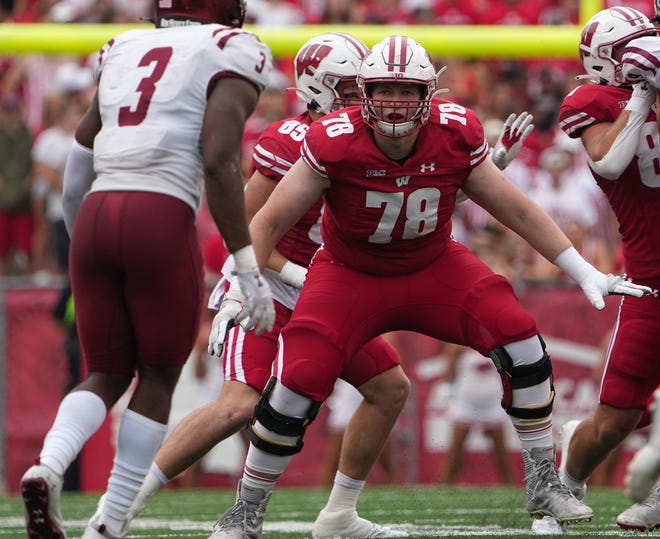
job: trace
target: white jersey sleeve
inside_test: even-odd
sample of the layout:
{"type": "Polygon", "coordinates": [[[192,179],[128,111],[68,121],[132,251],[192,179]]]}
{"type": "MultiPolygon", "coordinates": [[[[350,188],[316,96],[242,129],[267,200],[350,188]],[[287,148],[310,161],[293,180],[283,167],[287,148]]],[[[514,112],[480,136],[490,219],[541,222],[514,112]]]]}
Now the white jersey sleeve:
{"type": "Polygon", "coordinates": [[[97,67],[99,106],[103,125],[94,142],[94,164],[97,176],[91,190],[135,190],[157,192],[178,197],[197,210],[202,190],[202,167],[199,140],[207,99],[217,79],[228,76],[245,78],[260,91],[266,86],[272,66],[271,51],[253,34],[244,30],[213,24],[205,25],[131,31],[114,38],[101,50],[97,67]]]}

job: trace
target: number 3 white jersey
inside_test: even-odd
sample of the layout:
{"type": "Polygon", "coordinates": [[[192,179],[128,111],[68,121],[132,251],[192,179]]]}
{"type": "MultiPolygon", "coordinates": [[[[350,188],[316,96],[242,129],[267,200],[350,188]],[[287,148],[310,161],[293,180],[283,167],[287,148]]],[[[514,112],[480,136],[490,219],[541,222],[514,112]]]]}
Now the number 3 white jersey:
{"type": "Polygon", "coordinates": [[[132,31],[120,35],[108,42],[99,54],[96,76],[99,84],[98,93],[102,127],[94,142],[94,165],[97,176],[91,191],[110,190],[136,190],[163,193],[180,198],[196,210],[201,196],[203,174],[199,140],[207,99],[217,79],[224,76],[241,77],[251,82],[261,91],[266,86],[272,66],[270,49],[249,31],[214,24],[132,31]]]}

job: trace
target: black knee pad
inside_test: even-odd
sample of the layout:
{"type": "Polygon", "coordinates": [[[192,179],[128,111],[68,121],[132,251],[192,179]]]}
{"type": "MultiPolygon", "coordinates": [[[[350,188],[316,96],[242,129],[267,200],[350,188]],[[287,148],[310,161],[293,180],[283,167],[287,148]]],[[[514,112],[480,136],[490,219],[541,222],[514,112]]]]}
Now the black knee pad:
{"type": "Polygon", "coordinates": [[[287,416],[276,411],[269,403],[269,398],[277,381],[276,377],[271,377],[264,390],[260,399],[255,407],[253,416],[247,426],[250,439],[254,446],[267,453],[283,456],[293,455],[301,451],[303,446],[303,438],[307,427],[317,416],[322,403],[312,400],[305,417],[299,418],[287,416]],[[296,442],[292,444],[279,441],[265,439],[254,429],[254,425],[257,421],[267,429],[283,436],[296,437],[296,442]]]}
{"type": "Polygon", "coordinates": [[[546,346],[541,336],[539,336],[543,351],[543,355],[540,360],[530,365],[514,367],[511,357],[503,346],[498,346],[490,352],[490,356],[499,373],[502,380],[503,390],[502,406],[509,415],[522,419],[541,419],[551,414],[555,393],[552,381],[552,367],[549,356],[546,351],[546,346]],[[535,386],[550,378],[551,391],[549,400],[540,406],[520,408],[512,406],[512,390],[535,386]]]}

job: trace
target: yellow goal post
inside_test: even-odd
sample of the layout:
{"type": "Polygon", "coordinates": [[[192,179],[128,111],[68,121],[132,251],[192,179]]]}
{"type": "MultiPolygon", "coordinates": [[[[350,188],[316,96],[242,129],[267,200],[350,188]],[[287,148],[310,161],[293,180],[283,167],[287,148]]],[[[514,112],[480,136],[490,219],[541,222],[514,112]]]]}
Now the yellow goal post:
{"type": "MultiPolygon", "coordinates": [[[[369,47],[388,35],[408,35],[418,41],[435,57],[477,58],[576,58],[581,28],[591,15],[602,9],[603,0],[580,0],[580,25],[535,26],[385,25],[304,25],[289,27],[258,27],[246,25],[246,29],[253,31],[265,43],[269,45],[275,57],[293,57],[303,43],[315,35],[326,32],[348,32],[363,40],[369,47]]],[[[127,30],[149,27],[149,24],[110,24],[0,23],[0,55],[39,53],[46,54],[89,54],[98,50],[112,37],[127,30]]]]}

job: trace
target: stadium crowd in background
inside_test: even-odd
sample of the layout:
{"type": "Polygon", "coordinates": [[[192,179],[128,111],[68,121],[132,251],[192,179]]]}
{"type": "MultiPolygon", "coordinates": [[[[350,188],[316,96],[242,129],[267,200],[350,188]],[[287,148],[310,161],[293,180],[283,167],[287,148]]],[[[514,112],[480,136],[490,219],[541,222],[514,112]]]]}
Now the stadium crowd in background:
{"type": "MultiPolygon", "coordinates": [[[[575,206],[579,229],[607,250],[594,261],[613,259],[620,241],[601,193],[593,190],[593,182],[579,182],[584,188],[577,194],[572,185],[565,186],[567,178],[589,176],[585,158],[558,128],[557,111],[562,98],[576,85],[575,76],[582,70],[578,60],[465,60],[437,57],[435,64],[448,66],[445,76],[449,99],[475,110],[483,120],[504,120],[510,113],[528,110],[534,115],[536,128],[527,141],[519,157],[507,174],[524,191],[537,201],[537,195],[547,197],[549,184],[559,182],[565,187],[556,187],[553,191],[577,195],[575,206]],[[560,176],[552,180],[548,165],[560,176]],[[584,212],[586,206],[594,206],[595,211],[584,212]],[[556,172],[558,166],[563,166],[563,173],[556,172]]],[[[53,126],[53,112],[61,101],[73,96],[82,102],[91,98],[94,88],[91,72],[91,59],[67,56],[22,55],[0,57],[0,95],[19,102],[34,141],[42,131],[53,126]]],[[[83,0],[55,2],[14,1],[11,9],[5,8],[5,20],[30,21],[90,21],[116,22],[109,13],[121,14],[121,22],[133,22],[149,14],[149,2],[88,2],[83,0]],[[101,7],[108,12],[103,17],[97,15],[101,7]],[[88,11],[91,4],[95,5],[95,16],[88,11]]],[[[456,2],[449,0],[432,3],[432,11],[448,15],[446,21],[432,19],[433,24],[455,22],[449,14],[458,11],[485,12],[495,19],[487,24],[545,23],[549,20],[564,22],[557,16],[575,3],[552,0],[533,2],[506,1],[492,2],[456,2]],[[552,17],[541,17],[541,13],[555,13],[552,17]],[[534,12],[538,14],[536,22],[529,14],[534,12]]],[[[292,58],[281,58],[276,61],[277,70],[271,80],[271,91],[264,92],[257,110],[246,126],[244,157],[247,165],[253,144],[264,125],[280,117],[296,114],[301,110],[293,92],[285,92],[284,88],[293,86],[292,58]]],[[[38,230],[31,237],[29,253],[23,247],[6,255],[11,259],[4,275],[37,275],[37,283],[48,283],[57,273],[54,242],[38,230]]],[[[516,262],[515,272],[532,285],[547,286],[559,281],[555,275],[545,275],[543,264],[527,251],[524,264],[516,262]]],[[[399,2],[346,2],[368,12],[398,12],[417,8],[424,3],[403,0],[399,2]]],[[[484,226],[483,216],[469,204],[457,211],[457,229],[469,235],[484,226]]],[[[27,182],[36,189],[32,194],[33,220],[43,219],[38,211],[40,196],[33,172],[27,182]]],[[[308,2],[301,5],[310,12],[322,11],[323,2],[308,2]]],[[[266,9],[261,3],[248,2],[248,14],[266,9]]],[[[296,4],[285,1],[271,4],[290,7],[296,4]]],[[[331,0],[326,5],[335,7],[342,3],[331,0]]],[[[651,9],[647,1],[642,8],[647,12],[651,9]]],[[[573,13],[568,19],[572,24],[577,16],[573,13]]],[[[354,22],[365,22],[364,17],[358,17],[354,22]]],[[[372,16],[374,22],[385,19],[372,16]]],[[[486,24],[475,18],[475,24],[486,24]]]]}
{"type": "MultiPolygon", "coordinates": [[[[540,204],[557,222],[586,259],[603,272],[620,272],[621,248],[616,222],[601,191],[594,188],[583,148],[559,129],[558,110],[563,99],[578,83],[574,76],[582,72],[581,62],[569,60],[464,60],[436,57],[436,64],[449,66],[443,78],[450,92],[442,96],[473,109],[485,123],[504,120],[511,112],[532,111],[536,127],[518,157],[505,174],[531,198],[540,204]]],[[[247,21],[260,26],[315,23],[389,24],[574,24],[578,22],[577,2],[556,0],[499,0],[495,1],[417,0],[355,2],[350,0],[248,0],[247,21]]],[[[0,137],[8,135],[3,130],[6,117],[21,117],[21,138],[9,144],[24,156],[28,135],[37,154],[40,134],[53,128],[63,103],[77,102],[72,108],[83,111],[95,90],[88,58],[31,56],[0,57],[0,137]]],[[[62,269],[56,237],[37,225],[44,223],[44,182],[35,165],[16,182],[23,194],[15,206],[2,207],[3,201],[11,199],[0,163],[0,219],[21,216],[19,228],[0,226],[0,276],[22,276],[40,284],[59,283],[62,269]]],[[[150,13],[151,1],[7,0],[0,3],[0,21],[35,22],[134,22],[150,13]]],[[[270,80],[270,88],[263,92],[256,110],[246,125],[243,153],[245,171],[256,138],[267,124],[301,111],[295,96],[283,90],[294,84],[291,58],[278,59],[270,80]]],[[[529,287],[571,287],[575,284],[507,229],[501,229],[501,253],[517,290],[529,287]]],[[[454,216],[454,230],[458,239],[468,243],[496,225],[478,206],[469,201],[458,206],[454,216]]],[[[198,217],[198,232],[203,243],[214,235],[214,223],[203,205],[198,217]]],[[[650,15],[653,10],[649,0],[607,1],[606,5],[625,4],[650,15]]]]}

